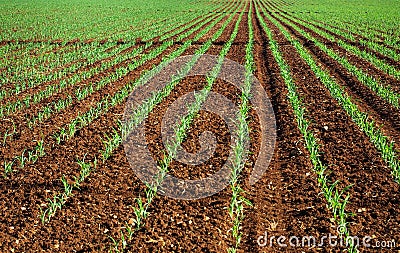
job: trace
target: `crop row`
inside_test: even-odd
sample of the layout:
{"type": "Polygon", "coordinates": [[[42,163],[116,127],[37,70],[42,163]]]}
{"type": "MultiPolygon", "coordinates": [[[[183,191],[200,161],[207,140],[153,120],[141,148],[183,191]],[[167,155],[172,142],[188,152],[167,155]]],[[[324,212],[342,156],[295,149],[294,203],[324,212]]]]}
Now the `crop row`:
{"type": "Polygon", "coordinates": [[[392,59],[396,61],[400,61],[400,54],[395,50],[391,48],[384,44],[365,38],[360,35],[349,32],[349,31],[338,28],[332,25],[321,22],[311,20],[307,21],[297,18],[297,20],[308,23],[313,26],[325,29],[331,33],[333,33],[337,36],[341,36],[352,43],[357,43],[383,55],[392,59]]]}
{"type": "Polygon", "coordinates": [[[30,61],[31,56],[42,57],[48,54],[52,54],[53,50],[58,49],[59,45],[53,43],[53,44],[47,42],[43,42],[15,43],[17,42],[12,43],[10,42],[0,48],[0,54],[4,60],[0,64],[0,68],[4,68],[6,72],[9,67],[16,68],[17,65],[21,64],[25,64],[25,62],[30,61]]]}
{"type": "MultiPolygon", "coordinates": [[[[101,40],[105,38],[115,41],[122,40],[127,41],[131,39],[130,32],[148,26],[153,22],[157,22],[157,20],[167,20],[171,15],[171,9],[178,13],[186,13],[187,7],[185,4],[176,2],[172,3],[164,0],[157,2],[158,6],[153,2],[149,1],[143,2],[134,2],[126,0],[122,0],[117,6],[112,2],[101,0],[95,3],[96,8],[80,1],[73,4],[66,2],[27,3],[21,6],[16,6],[11,3],[3,3],[1,13],[2,31],[0,34],[0,40],[17,40],[32,41],[55,40],[61,38],[64,40],[69,41],[79,38],[84,41],[92,39],[97,40],[101,40]],[[21,12],[25,13],[25,15],[16,15],[21,12]],[[72,12],[74,18],[70,17],[72,12]]],[[[216,7],[222,6],[222,4],[210,5],[202,2],[192,7],[199,16],[203,15],[211,11],[216,7]]],[[[184,22],[188,20],[183,17],[179,22],[184,22]]]]}
{"type": "MultiPolygon", "coordinates": [[[[94,92],[99,90],[112,83],[113,83],[122,78],[139,67],[145,62],[156,57],[157,56],[173,44],[172,40],[168,41],[165,41],[158,47],[146,54],[132,63],[128,63],[127,66],[122,66],[113,70],[113,73],[105,77],[99,81],[94,85],[93,83],[77,88],[74,93],[74,97],[79,101],[84,99],[94,92]]],[[[51,105],[55,108],[53,109],[48,105],[34,117],[27,122],[32,123],[40,122],[50,116],[52,112],[59,112],[65,109],[71,105],[72,101],[71,96],[69,96],[65,99],[61,99],[51,105]]],[[[60,135],[56,135],[57,143],[65,140],[68,136],[66,129],[61,129],[60,135]]],[[[148,47],[152,45],[149,43],[144,46],[139,47],[132,52],[136,56],[143,52],[148,47]]],[[[212,17],[209,17],[196,26],[194,29],[195,30],[211,20],[212,17]]],[[[183,36],[179,36],[182,40],[190,33],[183,33],[183,36]]],[[[133,56],[128,56],[129,59],[135,56],[133,56]]],[[[69,129],[75,129],[70,127],[69,127],[69,129]]],[[[68,131],[71,132],[72,130],[68,131]]]]}
{"type": "MultiPolygon", "coordinates": [[[[340,9],[342,5],[338,4],[331,9],[332,13],[336,13],[333,15],[324,15],[318,11],[314,12],[311,11],[304,13],[304,5],[300,8],[299,4],[292,8],[297,17],[301,17],[306,20],[325,24],[329,26],[337,28],[350,35],[353,35],[366,41],[370,41],[381,45],[390,47],[396,50],[400,49],[399,45],[397,23],[398,23],[395,3],[388,2],[377,5],[375,2],[371,1],[371,5],[366,4],[364,10],[361,10],[350,5],[348,11],[343,12],[340,9]],[[385,12],[385,22],[382,22],[382,18],[381,13],[385,12]]],[[[315,7],[318,9],[329,3],[319,2],[320,7],[315,7]]],[[[277,1],[268,1],[272,4],[277,1]]],[[[311,10],[315,6],[309,6],[311,10]]]]}
{"type": "MultiPolygon", "coordinates": [[[[199,54],[201,54],[205,52],[211,45],[212,44],[211,41],[209,41],[203,45],[196,53],[199,54]]],[[[222,33],[226,26],[229,22],[227,21],[222,28],[218,31],[216,35],[213,36],[212,40],[214,40],[218,38],[222,33]]],[[[156,68],[154,68],[153,74],[147,75],[149,76],[144,79],[147,79],[154,75],[154,73],[158,72],[161,68],[159,67],[156,68]]],[[[182,73],[184,73],[190,70],[190,67],[187,67],[182,73]]],[[[151,196],[151,191],[150,189],[147,195],[150,197],[151,196]]],[[[198,34],[197,39],[201,37],[203,35],[199,35],[198,34]]],[[[172,87],[170,86],[173,82],[166,87],[172,87]]],[[[176,52],[180,51],[179,53],[183,52],[181,51],[183,50],[179,50],[176,52]]],[[[127,228],[128,231],[132,231],[131,230],[127,228]]],[[[192,66],[193,64],[195,62],[192,62],[192,66]]],[[[180,80],[177,80],[174,82],[178,81],[180,80]]],[[[176,57],[176,56],[177,55],[173,56],[176,57]]],[[[211,25],[210,28],[212,27],[211,25]]],[[[166,62],[168,61],[163,61],[166,62]]],[[[137,202],[140,203],[142,202],[137,202]]],[[[170,58],[169,56],[168,58],[170,58]]],[[[153,101],[152,99],[151,101],[153,101]]]]}
{"type": "MultiPolygon", "coordinates": [[[[340,23],[330,22],[326,22],[326,20],[321,20],[320,16],[318,20],[315,16],[310,17],[310,13],[304,14],[300,10],[300,13],[294,11],[291,15],[284,10],[285,7],[281,8],[277,6],[276,1],[268,1],[268,5],[269,3],[273,9],[279,9],[280,13],[287,17],[290,16],[301,22],[306,23],[319,29],[325,29],[327,32],[344,37],[351,46],[356,43],[395,60],[399,59],[399,55],[398,51],[391,46],[383,42],[379,39],[374,39],[368,38],[363,35],[357,33],[353,30],[345,29],[349,23],[344,21],[343,17],[335,17],[330,17],[337,21],[340,20],[340,23]],[[335,25],[332,24],[335,23],[335,25]]],[[[372,30],[369,26],[368,33],[372,30]]],[[[378,33],[382,35],[382,32],[378,33]]],[[[358,28],[359,26],[355,27],[358,28]]]]}
{"type": "MultiPolygon", "coordinates": [[[[237,131],[237,140],[232,147],[234,156],[232,160],[232,166],[230,178],[230,186],[232,193],[228,210],[232,223],[231,233],[233,238],[233,246],[228,249],[228,253],[236,253],[239,247],[243,235],[241,231],[241,224],[245,217],[244,210],[245,205],[252,206],[252,204],[244,195],[244,190],[241,186],[239,177],[246,163],[249,152],[246,148],[246,144],[250,143],[248,120],[248,114],[250,110],[250,103],[249,99],[251,95],[252,76],[254,69],[254,58],[253,53],[254,37],[252,23],[252,2],[250,2],[247,22],[249,33],[249,38],[246,46],[245,65],[245,79],[241,89],[239,112],[236,119],[237,131]]],[[[239,22],[238,21],[235,31],[237,34],[239,22]]]]}
{"type": "Polygon", "coordinates": [[[4,88],[2,89],[0,98],[1,100],[17,95],[21,94],[24,90],[32,89],[39,86],[43,86],[47,83],[57,82],[57,80],[61,80],[66,77],[71,76],[71,73],[75,73],[87,66],[94,64],[96,62],[100,62],[119,53],[124,50],[129,48],[131,45],[127,44],[109,51],[106,50],[107,46],[102,47],[98,47],[92,50],[89,50],[86,56],[87,60],[74,62],[72,65],[67,65],[62,68],[58,71],[54,72],[40,72],[34,71],[35,74],[28,79],[23,79],[19,80],[19,75],[15,76],[15,82],[8,83],[5,85],[13,87],[4,88]]]}
{"type": "MultiPolygon", "coordinates": [[[[280,69],[280,73],[287,86],[288,94],[288,99],[291,105],[295,115],[299,130],[303,135],[305,142],[305,147],[308,151],[316,174],[322,191],[334,216],[335,221],[337,221],[339,226],[346,227],[347,223],[346,219],[348,215],[345,211],[345,207],[350,198],[350,194],[343,198],[344,193],[349,186],[340,191],[337,188],[339,181],[331,182],[328,177],[327,166],[321,161],[320,156],[319,145],[316,138],[311,130],[309,129],[310,123],[306,114],[306,109],[297,91],[296,83],[294,82],[289,65],[285,61],[280,51],[282,50],[274,39],[274,36],[271,30],[266,23],[260,13],[259,9],[263,11],[268,20],[277,25],[272,18],[272,17],[267,14],[261,3],[258,3],[257,16],[269,40],[269,47],[280,69]]],[[[348,251],[354,252],[353,246],[351,244],[348,251]]],[[[346,237],[350,236],[349,232],[346,229],[346,237]]],[[[281,32],[288,35],[286,31],[280,29],[281,32]]]]}
{"type": "MultiPolygon", "coordinates": [[[[66,79],[61,79],[58,83],[45,87],[47,88],[32,95],[28,95],[21,99],[14,102],[10,102],[5,105],[0,106],[0,115],[6,116],[22,109],[30,107],[31,100],[33,104],[37,104],[45,98],[49,98],[57,92],[60,92],[66,88],[74,86],[86,80],[115,67],[118,64],[120,64],[140,54],[145,49],[151,46],[153,42],[149,41],[143,46],[138,47],[130,52],[113,56],[116,52],[103,52],[96,54],[97,59],[91,60],[94,62],[100,61],[104,59],[107,59],[112,56],[114,58],[110,61],[104,61],[99,65],[95,65],[94,67],[87,70],[76,73],[66,79]]],[[[121,67],[113,72],[120,73],[127,72],[121,67]]],[[[123,49],[131,48],[135,43],[124,45],[123,49]]],[[[39,80],[34,84],[43,84],[44,80],[39,80]]],[[[201,22],[201,24],[207,23],[210,19],[209,18],[201,22]]],[[[183,34],[183,39],[190,31],[183,34]]],[[[163,45],[171,42],[171,40],[163,43],[163,45]]],[[[69,74],[69,72],[65,72],[65,76],[69,74]]],[[[115,49],[117,52],[121,49],[115,49]]],[[[41,76],[38,78],[46,78],[41,76]]]]}
{"type": "MultiPolygon", "coordinates": [[[[113,36],[117,36],[121,33],[127,33],[130,38],[120,39],[102,39],[101,41],[91,40],[82,42],[78,40],[58,42],[52,41],[11,41],[0,48],[0,55],[4,56],[4,61],[0,63],[0,69],[5,68],[8,72],[12,73],[18,70],[18,72],[27,72],[26,67],[45,67],[40,65],[40,63],[46,63],[54,61],[61,61],[57,58],[55,58],[65,51],[67,53],[75,53],[78,55],[85,52],[85,47],[93,49],[104,46],[115,47],[121,42],[126,43],[133,41],[137,38],[141,38],[145,41],[151,39],[150,35],[162,31],[169,29],[173,31],[177,24],[186,23],[198,15],[195,13],[185,14],[169,16],[165,19],[147,20],[137,29],[133,29],[131,28],[121,32],[114,32],[113,36]]],[[[53,68],[47,67],[50,71],[53,68]]],[[[219,11],[218,7],[215,11],[219,11]]]]}
{"type": "Polygon", "coordinates": [[[335,20],[335,21],[331,23],[331,25],[335,25],[347,30],[354,34],[359,34],[367,39],[366,41],[369,41],[374,42],[379,44],[383,43],[383,45],[393,47],[391,48],[395,49],[398,53],[400,49],[399,42],[396,36],[395,36],[391,33],[386,33],[381,30],[377,30],[373,29],[370,25],[372,24],[365,25],[361,23],[357,23],[341,22],[339,20],[335,20]]]}

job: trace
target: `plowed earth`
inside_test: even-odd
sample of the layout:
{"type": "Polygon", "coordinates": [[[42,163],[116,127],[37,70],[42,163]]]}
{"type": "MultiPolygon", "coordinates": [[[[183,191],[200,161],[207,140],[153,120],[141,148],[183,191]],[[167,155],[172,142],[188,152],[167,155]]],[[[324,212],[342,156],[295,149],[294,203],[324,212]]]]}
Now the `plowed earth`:
{"type": "MultiPolygon", "coordinates": [[[[100,162],[105,134],[112,133],[124,111],[124,102],[114,106],[77,132],[72,138],[57,144],[52,136],[57,130],[88,110],[107,95],[113,95],[126,84],[138,78],[142,72],[160,63],[165,56],[176,50],[212,22],[182,41],[176,41],[156,58],[147,62],[117,81],[93,93],[81,101],[75,101],[64,111],[55,114],[32,129],[27,126],[26,115],[33,114],[45,105],[73,93],[76,85],[44,100],[39,104],[5,117],[0,124],[0,132],[4,133],[15,124],[17,132],[0,147],[0,158],[10,161],[27,149],[32,149],[41,138],[46,142],[46,154],[35,163],[28,163],[21,169],[15,159],[14,171],[0,180],[0,252],[108,252],[113,243],[110,237],[120,239],[120,231],[128,224],[133,224],[135,197],[144,196],[145,186],[130,167],[122,146],[118,147],[110,158],[98,165],[49,222],[43,224],[39,218],[41,210],[48,207],[48,199],[63,191],[62,175],[72,184],[74,176],[79,176],[78,158],[93,162],[96,156],[100,162]]],[[[205,54],[218,55],[230,37],[240,13],[244,12],[239,27],[239,31],[226,57],[244,66],[246,59],[246,45],[249,39],[248,21],[252,22],[254,33],[253,51],[255,66],[254,74],[268,95],[275,113],[277,139],[272,159],[266,172],[255,185],[247,183],[260,148],[260,122],[254,109],[249,111],[250,138],[250,155],[240,179],[246,196],[254,205],[245,207],[241,230],[243,236],[238,252],[339,252],[345,250],[346,246],[284,247],[278,245],[275,238],[273,245],[259,245],[260,239],[283,236],[312,236],[316,238],[331,235],[337,236],[337,225],[323,195],[291,105],[287,97],[288,91],[269,46],[269,41],[256,15],[255,4],[247,1],[237,10],[215,9],[216,18],[224,14],[223,19],[201,38],[186,49],[182,55],[191,55],[214,35],[230,15],[235,15],[220,37],[213,42],[205,54]],[[246,16],[252,7],[251,21],[246,16]]],[[[399,186],[391,175],[391,171],[369,139],[346,113],[281,32],[265,15],[284,20],[279,13],[268,11],[262,15],[289,67],[311,123],[310,129],[318,139],[323,163],[328,166],[330,181],[340,180],[339,188],[352,185],[346,193],[350,194],[350,202],[345,208],[355,216],[347,218],[352,235],[367,236],[377,240],[395,240],[400,246],[400,201],[399,186]]],[[[233,191],[228,187],[215,195],[198,200],[178,200],[159,195],[153,200],[143,227],[136,231],[125,250],[129,252],[224,252],[234,244],[231,234],[232,221],[227,211],[233,191]]],[[[349,74],[346,70],[282,21],[278,21],[304,45],[323,68],[328,70],[339,84],[344,87],[360,108],[382,125],[383,132],[397,140],[400,135],[399,112],[349,74]]],[[[172,175],[185,179],[202,178],[219,170],[228,159],[231,135],[222,117],[206,111],[201,111],[194,121],[182,146],[191,154],[200,150],[199,136],[206,130],[216,135],[217,145],[212,158],[199,166],[188,166],[173,160],[169,170],[172,175]]],[[[146,120],[146,139],[154,159],[160,160],[166,151],[161,139],[161,121],[169,106],[180,97],[190,92],[201,90],[207,84],[203,76],[191,76],[180,81],[169,95],[151,111],[146,120]]],[[[218,78],[211,90],[228,98],[236,105],[240,104],[241,90],[218,78]]],[[[351,62],[388,82],[393,82],[394,90],[399,91],[399,82],[370,63],[349,55],[351,62]]],[[[61,81],[55,80],[1,101],[2,105],[22,98],[61,81]]],[[[80,82],[78,86],[96,82],[120,66],[125,66],[135,58],[121,63],[94,77],[80,82]]],[[[158,35],[153,45],[142,53],[138,58],[161,45],[158,35]]],[[[347,53],[337,44],[329,43],[331,48],[343,55],[347,53]]],[[[196,26],[203,18],[197,17],[183,33],[196,26]]],[[[305,30],[325,43],[329,42],[309,29],[305,30]]],[[[124,54],[144,44],[140,42],[120,53],[124,54]]],[[[85,71],[102,63],[97,62],[76,71],[85,71]]],[[[16,42],[3,40],[1,47],[16,42]]],[[[53,48],[58,50],[80,41],[53,48]]],[[[274,6],[262,4],[268,10],[274,6]]],[[[106,51],[124,44],[119,43],[106,51]]],[[[374,249],[359,249],[368,252],[374,249]]]]}

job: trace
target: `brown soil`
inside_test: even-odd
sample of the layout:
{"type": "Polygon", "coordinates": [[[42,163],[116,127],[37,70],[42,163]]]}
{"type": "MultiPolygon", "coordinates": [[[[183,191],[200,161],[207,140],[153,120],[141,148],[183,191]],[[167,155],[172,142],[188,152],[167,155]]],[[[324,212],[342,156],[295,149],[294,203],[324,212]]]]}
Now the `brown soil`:
{"type": "MultiPolygon", "coordinates": [[[[83,101],[76,101],[65,111],[54,115],[30,132],[23,119],[26,113],[33,113],[46,104],[64,96],[59,93],[37,106],[11,116],[17,128],[17,134],[0,149],[0,157],[7,160],[36,144],[31,140],[46,138],[46,155],[33,164],[28,164],[4,178],[0,176],[0,252],[108,252],[113,243],[110,238],[121,239],[120,230],[133,223],[135,198],[144,196],[145,185],[141,182],[129,164],[122,145],[117,148],[109,159],[102,161],[100,153],[105,135],[112,133],[124,111],[125,103],[118,104],[77,132],[72,139],[56,145],[51,136],[56,130],[87,110],[109,94],[114,94],[126,84],[138,78],[140,74],[161,62],[163,57],[180,47],[184,41],[178,41],[160,55],[114,83],[92,94],[83,101]],[[42,224],[39,217],[41,208],[45,208],[49,198],[64,190],[60,179],[64,175],[71,184],[79,173],[78,159],[92,162],[96,156],[99,164],[56,214],[49,223],[42,224]]],[[[267,233],[268,237],[313,236],[318,239],[329,234],[337,236],[336,224],[323,196],[302,136],[299,131],[292,107],[287,98],[288,91],[277,64],[269,48],[269,41],[256,15],[253,3],[251,22],[254,28],[254,43],[255,75],[270,98],[275,115],[277,136],[273,157],[263,177],[254,186],[247,183],[260,148],[260,122],[254,107],[249,113],[250,138],[249,159],[240,177],[244,194],[253,204],[244,208],[245,217],[240,228],[243,236],[238,252],[340,252],[346,247],[278,247],[276,240],[273,246],[259,246],[257,240],[267,233]]],[[[352,235],[367,236],[382,240],[393,239],[400,243],[399,185],[393,181],[390,171],[375,148],[323,85],[279,30],[264,17],[292,73],[296,86],[306,108],[306,115],[311,124],[309,128],[318,139],[323,163],[328,166],[330,181],[340,180],[339,188],[354,184],[347,192],[351,197],[346,210],[356,215],[348,219],[352,235]]],[[[154,198],[143,226],[128,243],[126,252],[225,252],[233,243],[231,232],[232,222],[228,212],[232,191],[229,186],[215,195],[194,201],[178,200],[159,195],[154,198]]],[[[200,136],[205,130],[215,134],[217,146],[212,158],[199,166],[187,166],[175,160],[170,164],[169,173],[177,177],[189,179],[200,179],[218,170],[228,160],[231,134],[224,119],[213,113],[201,110],[193,122],[182,145],[187,152],[194,153],[200,150],[200,136]]],[[[399,139],[399,114],[353,78],[342,68],[288,27],[290,31],[310,51],[321,66],[331,72],[337,82],[344,86],[360,107],[380,123],[386,123],[382,131],[399,139]]],[[[168,108],[180,97],[193,91],[200,91],[207,82],[203,76],[191,76],[180,81],[169,95],[151,111],[145,122],[146,138],[151,155],[158,161],[166,154],[161,135],[161,122],[168,108]]],[[[186,50],[182,55],[191,55],[219,29],[230,13],[235,17],[205,54],[218,55],[231,34],[241,10],[214,10],[225,16],[215,27],[186,50]]],[[[247,2],[238,32],[226,58],[245,65],[246,45],[249,39],[247,14],[250,6],[247,2]]],[[[241,90],[218,78],[211,90],[225,96],[237,106],[240,102],[241,90]]],[[[111,72],[116,66],[79,85],[97,81],[111,72]]],[[[0,133],[13,126],[10,120],[0,122],[0,133]]],[[[144,53],[154,48],[161,42],[156,38],[154,45],[144,53]]],[[[194,20],[192,27],[204,19],[200,18],[194,20]]],[[[63,93],[71,93],[74,89],[68,88],[63,93]]],[[[193,69],[206,67],[198,64],[193,69]]],[[[291,4],[282,2],[282,6],[291,4]]]]}

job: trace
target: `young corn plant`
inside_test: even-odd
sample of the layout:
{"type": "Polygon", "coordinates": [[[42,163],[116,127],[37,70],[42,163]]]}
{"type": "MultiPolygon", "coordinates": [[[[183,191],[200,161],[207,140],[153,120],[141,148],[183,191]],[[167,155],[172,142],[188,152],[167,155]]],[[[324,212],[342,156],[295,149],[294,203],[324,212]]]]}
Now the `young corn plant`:
{"type": "Polygon", "coordinates": [[[6,178],[8,174],[12,173],[13,171],[12,166],[13,168],[14,161],[8,161],[10,162],[4,161],[4,175],[3,173],[4,178],[6,178]]]}
{"type": "MultiPolygon", "coordinates": [[[[106,135],[105,134],[105,139],[102,140],[105,148],[104,149],[103,151],[100,151],[102,156],[103,162],[109,158],[112,154],[113,150],[117,148],[122,142],[122,136],[118,130],[114,129],[113,128],[113,132],[110,136],[106,135]]],[[[122,129],[122,124],[123,123],[119,122],[120,126],[120,129],[122,129]]]]}
{"type": "Polygon", "coordinates": [[[64,192],[58,194],[53,196],[53,199],[48,198],[48,205],[47,203],[48,208],[43,210],[40,206],[40,213],[39,217],[43,224],[44,224],[50,221],[52,217],[54,217],[57,211],[57,210],[61,210],[69,198],[73,195],[72,192],[75,189],[80,189],[80,185],[90,173],[94,169],[96,168],[97,164],[97,158],[94,159],[93,163],[85,162],[85,156],[82,160],[78,160],[77,162],[80,168],[80,172],[79,177],[74,177],[74,183],[72,184],[68,183],[68,182],[64,175],[62,176],[61,181],[64,187],[64,192]]]}
{"type": "Polygon", "coordinates": [[[16,160],[20,161],[19,162],[19,166],[20,168],[24,168],[25,164],[27,160],[27,157],[25,157],[25,153],[26,149],[24,149],[21,155],[16,157],[16,160]]]}
{"type": "Polygon", "coordinates": [[[2,134],[2,146],[4,147],[6,144],[7,138],[9,138],[10,136],[11,141],[13,136],[16,132],[16,127],[13,121],[13,125],[11,130],[9,129],[7,129],[5,133],[1,134],[0,132],[0,137],[2,134]]]}

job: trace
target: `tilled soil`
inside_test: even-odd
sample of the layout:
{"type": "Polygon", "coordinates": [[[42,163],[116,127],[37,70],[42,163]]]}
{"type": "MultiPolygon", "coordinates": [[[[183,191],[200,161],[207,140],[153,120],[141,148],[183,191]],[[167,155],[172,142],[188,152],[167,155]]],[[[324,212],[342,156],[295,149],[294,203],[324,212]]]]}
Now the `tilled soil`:
{"type": "MultiPolygon", "coordinates": [[[[1,179],[0,248],[2,252],[108,252],[114,239],[118,241],[127,224],[134,225],[134,209],[137,205],[135,198],[144,198],[145,186],[130,166],[121,144],[109,159],[102,161],[100,153],[106,134],[111,134],[124,114],[125,103],[118,104],[78,131],[72,139],[56,144],[51,135],[78,115],[87,111],[108,94],[113,95],[126,84],[138,78],[144,71],[161,62],[163,58],[181,46],[185,41],[177,41],[160,55],[119,80],[90,95],[84,101],[74,101],[68,109],[55,115],[31,130],[26,126],[25,114],[32,114],[44,105],[73,92],[74,87],[43,101],[37,106],[14,114],[0,123],[0,130],[10,129],[13,121],[17,126],[17,134],[0,147],[0,156],[8,161],[34,145],[41,136],[47,144],[46,155],[33,164],[29,163],[1,179]],[[41,209],[45,209],[49,198],[63,190],[62,175],[71,183],[79,173],[78,159],[93,162],[96,157],[99,161],[98,165],[49,222],[42,225],[39,217],[41,209]]],[[[277,237],[306,236],[321,237],[331,235],[337,236],[337,225],[323,195],[291,105],[287,97],[287,88],[269,46],[269,41],[256,15],[255,4],[253,3],[251,20],[247,20],[250,6],[247,1],[244,9],[237,10],[215,9],[224,18],[200,39],[192,44],[182,55],[192,55],[217,32],[230,15],[234,15],[223,34],[213,42],[206,54],[219,55],[225,43],[229,40],[239,16],[243,12],[239,30],[226,57],[242,65],[246,64],[246,47],[249,39],[248,22],[252,23],[254,31],[254,73],[270,99],[274,111],[276,124],[276,141],[273,155],[266,172],[256,184],[250,185],[248,181],[260,149],[260,122],[255,107],[249,111],[250,140],[248,160],[240,177],[245,196],[254,206],[245,206],[245,216],[240,228],[243,235],[238,252],[337,252],[345,250],[346,246],[285,247],[277,243],[277,237]]],[[[400,243],[399,186],[392,178],[390,170],[366,135],[360,130],[275,25],[262,15],[289,67],[311,123],[309,128],[317,138],[322,160],[330,172],[328,178],[332,182],[339,180],[339,189],[352,185],[346,193],[350,194],[350,202],[345,208],[355,215],[348,218],[351,235],[368,236],[378,240],[394,240],[400,243]]],[[[213,196],[195,200],[179,200],[157,194],[148,210],[150,215],[144,220],[144,226],[134,233],[125,250],[129,252],[224,252],[233,245],[231,218],[228,211],[232,190],[227,187],[213,196]]],[[[181,147],[193,155],[201,150],[201,134],[207,131],[215,135],[216,145],[212,158],[199,165],[186,165],[174,159],[169,166],[169,174],[182,179],[201,179],[218,171],[229,159],[231,133],[225,121],[215,113],[202,110],[193,120],[181,147]]],[[[352,77],[344,69],[288,26],[282,23],[307,48],[322,67],[330,71],[337,82],[357,101],[357,105],[383,126],[382,131],[396,140],[400,137],[398,112],[352,77]]],[[[155,106],[145,121],[146,142],[154,160],[161,160],[167,152],[162,141],[162,121],[169,107],[181,97],[194,91],[199,92],[207,83],[205,76],[190,76],[181,80],[167,97],[155,106]]],[[[239,107],[242,91],[223,79],[217,79],[210,91],[223,95],[239,107]]],[[[43,89],[52,83],[47,83],[4,101],[12,101],[43,89]]],[[[118,66],[114,67],[78,85],[97,81],[118,66]]],[[[388,77],[364,62],[357,62],[363,67],[384,78],[388,77]]],[[[161,44],[157,37],[154,44],[142,53],[147,53],[161,44]]],[[[204,19],[198,17],[192,21],[194,25],[179,34],[183,34],[204,19]]],[[[345,53],[338,45],[330,43],[333,49],[345,53]]],[[[191,73],[206,66],[195,65],[191,73]]],[[[135,58],[117,65],[124,66],[135,58]]],[[[142,44],[140,40],[129,51],[142,44]]],[[[185,39],[192,39],[199,31],[185,39]]],[[[281,16],[268,12],[275,17],[281,16]]]]}

